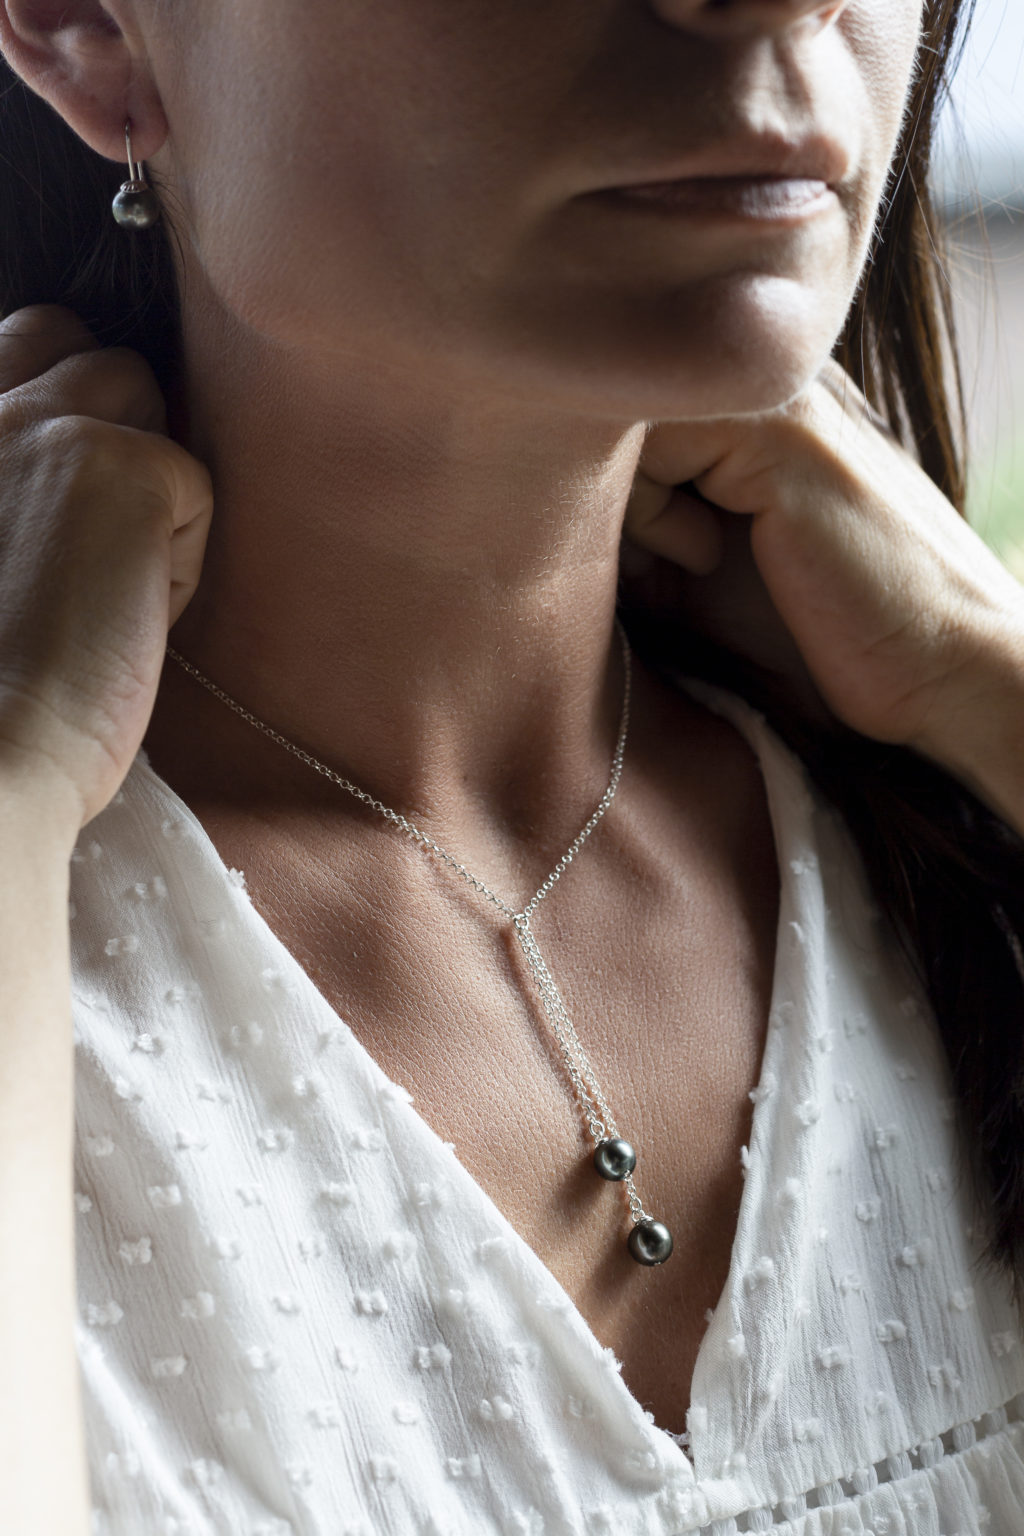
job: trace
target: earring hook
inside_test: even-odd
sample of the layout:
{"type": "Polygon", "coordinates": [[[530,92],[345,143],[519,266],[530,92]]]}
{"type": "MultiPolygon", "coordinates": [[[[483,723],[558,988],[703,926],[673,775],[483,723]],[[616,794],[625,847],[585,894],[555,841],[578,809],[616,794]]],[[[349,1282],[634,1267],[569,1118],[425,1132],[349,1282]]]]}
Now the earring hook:
{"type": "Polygon", "coordinates": [[[131,134],[131,123],[129,118],[125,124],[125,136],[129,177],[129,181],[136,182],[142,181],[141,167],[139,162],[134,161],[133,156],[131,134]]]}

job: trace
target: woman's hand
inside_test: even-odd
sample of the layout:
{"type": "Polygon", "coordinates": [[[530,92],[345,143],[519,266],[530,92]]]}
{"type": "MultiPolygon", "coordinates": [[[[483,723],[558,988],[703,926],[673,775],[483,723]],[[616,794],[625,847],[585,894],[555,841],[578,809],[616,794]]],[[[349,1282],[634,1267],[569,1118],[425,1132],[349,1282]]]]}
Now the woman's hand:
{"type": "Polygon", "coordinates": [[[134,352],[102,349],[66,309],[39,307],[20,311],[0,323],[0,477],[4,490],[0,521],[0,773],[42,775],[62,794],[69,790],[84,825],[115,795],[144,737],[161,672],[168,629],[184,609],[198,582],[212,508],[212,491],[206,470],[165,436],[164,401],[149,369],[134,352]]]}
{"type": "Polygon", "coordinates": [[[1024,786],[1009,792],[1024,736],[1024,591],[915,462],[881,424],[845,372],[831,362],[815,382],[789,405],[764,415],[718,421],[656,424],[646,441],[625,524],[628,539],[690,571],[686,584],[721,639],[727,637],[717,606],[747,624],[738,648],[771,661],[785,654],[788,637],[826,705],[846,724],[867,736],[915,748],[957,773],[1024,824],[1024,786]],[[748,519],[749,541],[737,540],[735,524],[748,519]]]}

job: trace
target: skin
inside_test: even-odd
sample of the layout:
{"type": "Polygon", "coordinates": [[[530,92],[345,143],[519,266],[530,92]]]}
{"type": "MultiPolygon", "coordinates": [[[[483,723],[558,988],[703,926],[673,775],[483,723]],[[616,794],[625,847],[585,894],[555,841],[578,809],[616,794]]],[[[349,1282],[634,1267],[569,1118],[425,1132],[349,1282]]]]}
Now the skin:
{"type": "MultiPolygon", "coordinates": [[[[903,110],[920,22],[919,0],[742,0],[716,7],[693,0],[557,0],[496,7],[478,0],[309,0],[299,9],[257,0],[194,1],[3,0],[0,41],[15,66],[101,152],[118,159],[126,116],[182,239],[187,384],[174,409],[175,434],[211,469],[216,509],[194,598],[172,629],[172,642],[259,715],[415,818],[500,892],[533,891],[591,811],[605,785],[623,683],[611,627],[622,530],[699,575],[713,624],[768,610],[752,648],[786,654],[820,705],[941,755],[985,700],[998,732],[1016,704],[1019,600],[969,546],[968,598],[959,535],[894,448],[825,367],[863,263],[903,110]],[[795,229],[662,223],[593,205],[591,190],[671,174],[680,157],[718,144],[743,127],[828,131],[846,153],[834,208],[795,229]],[[934,524],[939,552],[915,588],[922,537],[934,524]],[[691,479],[720,513],[671,491],[691,479]],[[914,696],[921,706],[901,738],[900,704],[914,696]],[[934,645],[955,611],[957,646],[934,645]],[[887,709],[871,713],[880,674],[887,709]],[[903,510],[894,542],[892,485],[903,510]]],[[[730,729],[641,672],[621,794],[545,935],[611,1102],[652,1156],[642,1192],[678,1235],[673,1265],[638,1278],[621,1245],[620,1214],[583,1175],[571,1102],[497,932],[407,846],[169,668],[149,719],[163,636],[151,609],[144,646],[107,645],[133,676],[153,764],[199,814],[226,861],[246,869],[258,907],[389,1073],[412,1087],[419,1107],[567,1289],[660,1423],[680,1429],[704,1318],[725,1280],[770,989],[778,879],[762,787],[750,753],[730,729]],[[509,1071],[517,1087],[516,1124],[508,1125],[509,1071]]],[[[203,522],[168,490],[164,542],[203,522]]],[[[134,747],[127,725],[109,756],[126,766],[134,747]]],[[[91,812],[103,805],[107,780],[82,797],[91,812]]]]}

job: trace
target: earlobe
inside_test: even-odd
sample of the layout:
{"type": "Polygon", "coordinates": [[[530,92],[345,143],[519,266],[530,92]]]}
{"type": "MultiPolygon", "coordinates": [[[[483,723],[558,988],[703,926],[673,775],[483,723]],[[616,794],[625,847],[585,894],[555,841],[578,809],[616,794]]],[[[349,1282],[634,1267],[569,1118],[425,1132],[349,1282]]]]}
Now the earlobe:
{"type": "Polygon", "coordinates": [[[124,5],[106,0],[0,0],[0,50],[13,70],[60,114],[77,135],[94,150],[112,160],[124,160],[124,124],[131,120],[137,159],[148,159],[159,148],[167,134],[166,122],[141,41],[124,5]]]}

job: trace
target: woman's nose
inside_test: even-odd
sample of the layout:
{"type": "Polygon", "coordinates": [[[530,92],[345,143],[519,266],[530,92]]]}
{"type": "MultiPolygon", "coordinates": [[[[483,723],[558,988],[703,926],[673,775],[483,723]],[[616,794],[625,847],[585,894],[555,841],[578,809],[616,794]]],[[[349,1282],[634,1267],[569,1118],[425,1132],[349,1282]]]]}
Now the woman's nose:
{"type": "Polygon", "coordinates": [[[725,37],[761,32],[782,32],[799,24],[817,21],[821,27],[833,21],[846,7],[850,0],[648,0],[655,14],[668,24],[708,36],[725,37]]]}

